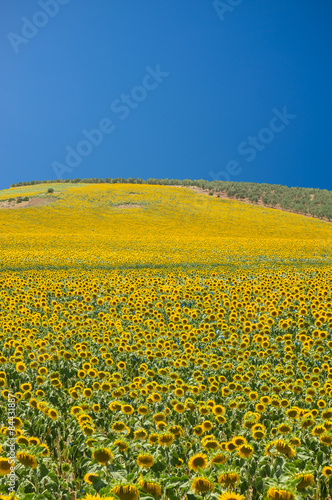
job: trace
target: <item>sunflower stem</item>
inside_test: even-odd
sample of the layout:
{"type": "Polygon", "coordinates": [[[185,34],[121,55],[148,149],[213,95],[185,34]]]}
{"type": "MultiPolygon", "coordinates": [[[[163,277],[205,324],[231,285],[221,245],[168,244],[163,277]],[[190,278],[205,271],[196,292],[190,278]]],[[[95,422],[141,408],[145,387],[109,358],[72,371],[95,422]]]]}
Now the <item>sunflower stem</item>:
{"type": "Polygon", "coordinates": [[[35,470],[33,470],[34,482],[35,489],[37,496],[39,493],[39,485],[37,471],[35,470]]]}

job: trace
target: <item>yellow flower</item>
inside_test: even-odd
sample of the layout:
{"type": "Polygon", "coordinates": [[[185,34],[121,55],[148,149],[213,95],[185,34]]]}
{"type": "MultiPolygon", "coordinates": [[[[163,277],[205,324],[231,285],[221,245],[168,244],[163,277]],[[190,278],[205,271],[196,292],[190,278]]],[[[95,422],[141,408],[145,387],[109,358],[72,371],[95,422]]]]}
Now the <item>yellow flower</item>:
{"type": "Polygon", "coordinates": [[[296,479],[298,479],[300,480],[298,484],[297,485],[297,490],[303,490],[313,485],[314,485],[315,481],[314,475],[312,474],[306,474],[300,473],[296,475],[296,479]]]}
{"type": "Polygon", "coordinates": [[[170,446],[174,441],[174,435],[170,433],[166,433],[161,435],[158,437],[158,444],[162,446],[170,446]]]}
{"type": "Polygon", "coordinates": [[[1,457],[0,458],[0,475],[6,475],[10,473],[11,469],[11,462],[9,458],[1,457]]]}
{"type": "Polygon", "coordinates": [[[192,490],[194,490],[195,494],[197,494],[210,491],[214,491],[214,486],[212,482],[207,479],[203,477],[198,477],[193,480],[192,486],[192,490]]]}
{"type": "Polygon", "coordinates": [[[151,481],[147,481],[142,478],[143,479],[140,479],[138,483],[141,488],[144,492],[154,496],[157,497],[161,496],[161,487],[156,483],[151,481]]]}
{"type": "Polygon", "coordinates": [[[124,441],[120,440],[115,440],[113,444],[120,450],[118,451],[124,452],[128,450],[129,449],[129,445],[124,441]]]}
{"type": "Polygon", "coordinates": [[[254,450],[251,446],[247,444],[243,444],[237,448],[237,453],[241,458],[248,459],[252,457],[254,450]]]}
{"type": "Polygon", "coordinates": [[[200,425],[193,427],[193,431],[196,436],[200,436],[203,435],[204,431],[203,427],[200,425]]]}
{"type": "Polygon", "coordinates": [[[16,371],[19,372],[24,372],[26,371],[26,367],[25,363],[20,362],[16,364],[16,371]]]}
{"type": "Polygon", "coordinates": [[[322,425],[317,425],[319,426],[315,426],[312,430],[312,435],[315,436],[320,436],[326,432],[326,430],[324,426],[322,425]]]}
{"type": "Polygon", "coordinates": [[[273,500],[295,500],[295,498],[293,494],[287,490],[281,489],[270,488],[267,492],[267,498],[273,500]]]}
{"type": "Polygon", "coordinates": [[[188,463],[188,467],[193,470],[198,471],[199,468],[203,469],[207,467],[208,463],[207,456],[204,454],[199,453],[191,457],[188,463]]]}
{"type": "Polygon", "coordinates": [[[322,419],[327,420],[331,420],[332,418],[332,409],[327,409],[323,411],[321,415],[322,419]]]}
{"type": "Polygon", "coordinates": [[[19,436],[16,440],[16,441],[18,444],[27,445],[25,446],[29,445],[29,439],[28,439],[24,436],[19,436]]]}
{"type": "Polygon", "coordinates": [[[154,433],[150,434],[150,435],[148,439],[149,444],[154,444],[158,442],[158,438],[159,438],[158,434],[154,433]]]}
{"type": "Polygon", "coordinates": [[[40,455],[44,457],[46,457],[50,455],[50,451],[48,446],[46,444],[42,444],[40,445],[43,450],[44,451],[41,451],[40,455]]]}
{"type": "Polygon", "coordinates": [[[122,405],[121,410],[123,413],[129,415],[134,413],[134,409],[131,405],[127,404],[126,405],[122,405]]]}
{"type": "Polygon", "coordinates": [[[226,491],[217,497],[218,499],[219,500],[245,500],[245,498],[244,496],[231,491],[226,491]]]}
{"type": "Polygon", "coordinates": [[[210,461],[210,465],[212,466],[216,464],[221,464],[221,465],[225,464],[227,460],[227,456],[223,454],[215,454],[210,461]]]}
{"type": "Polygon", "coordinates": [[[218,481],[220,484],[221,482],[224,487],[234,486],[240,482],[240,476],[235,472],[225,472],[219,476],[218,481]]]}
{"type": "Polygon", "coordinates": [[[292,429],[291,428],[289,425],[285,424],[282,424],[278,426],[278,431],[283,434],[285,434],[290,433],[292,429]]]}
{"type": "Polygon", "coordinates": [[[147,439],[148,434],[147,433],[144,429],[140,429],[136,431],[134,431],[134,438],[136,439],[143,440],[147,439]]]}
{"type": "Polygon", "coordinates": [[[49,409],[48,414],[48,415],[52,420],[56,420],[58,417],[58,412],[54,409],[49,409]]]}
{"type": "Polygon", "coordinates": [[[93,458],[99,463],[103,465],[107,465],[110,461],[112,463],[114,456],[110,449],[106,448],[97,448],[93,453],[92,458],[93,458]]]}
{"type": "Polygon", "coordinates": [[[116,432],[121,432],[125,430],[126,430],[126,424],[120,421],[117,421],[112,424],[112,430],[116,432]]]}
{"type": "Polygon", "coordinates": [[[328,446],[332,446],[332,436],[330,435],[324,435],[320,437],[320,442],[325,445],[328,446]]]}
{"type": "Polygon", "coordinates": [[[115,487],[110,491],[113,493],[118,496],[121,500],[138,500],[139,494],[139,492],[137,488],[133,485],[120,485],[115,487]]]}
{"type": "Polygon", "coordinates": [[[34,469],[37,467],[37,461],[34,455],[24,452],[18,452],[16,455],[17,460],[23,465],[26,467],[28,467],[34,469]]]}
{"type": "Polygon", "coordinates": [[[326,477],[328,477],[332,475],[332,467],[328,466],[325,466],[322,470],[323,475],[326,477]]]}
{"type": "Polygon", "coordinates": [[[39,444],[40,444],[40,442],[39,438],[35,437],[29,437],[28,440],[31,445],[36,446],[39,444]]]}
{"type": "Polygon", "coordinates": [[[153,466],[154,464],[154,460],[152,455],[146,455],[140,454],[138,457],[136,462],[139,467],[145,468],[149,468],[153,466]]]}
{"type": "Polygon", "coordinates": [[[98,475],[93,473],[87,473],[86,475],[85,473],[84,480],[86,483],[91,485],[93,480],[93,478],[98,477],[98,475]]]}
{"type": "Polygon", "coordinates": [[[247,444],[247,439],[245,437],[241,436],[236,436],[231,439],[232,443],[237,447],[238,447],[244,444],[247,444]]]}

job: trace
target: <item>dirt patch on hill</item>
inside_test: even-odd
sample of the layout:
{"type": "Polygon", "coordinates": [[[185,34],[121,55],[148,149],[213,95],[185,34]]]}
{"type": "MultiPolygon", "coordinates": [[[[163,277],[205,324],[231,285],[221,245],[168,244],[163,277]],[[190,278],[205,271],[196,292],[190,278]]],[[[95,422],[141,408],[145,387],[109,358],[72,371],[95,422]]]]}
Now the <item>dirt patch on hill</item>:
{"type": "Polygon", "coordinates": [[[11,201],[7,200],[5,201],[1,201],[0,199],[0,209],[14,209],[27,208],[39,206],[44,206],[52,203],[54,200],[53,198],[39,197],[33,197],[35,198],[30,198],[29,200],[17,202],[21,198],[12,198],[11,201]]]}
{"type": "Polygon", "coordinates": [[[142,208],[141,205],[128,203],[129,204],[120,204],[113,207],[116,208],[122,208],[126,209],[135,208],[142,208]]]}

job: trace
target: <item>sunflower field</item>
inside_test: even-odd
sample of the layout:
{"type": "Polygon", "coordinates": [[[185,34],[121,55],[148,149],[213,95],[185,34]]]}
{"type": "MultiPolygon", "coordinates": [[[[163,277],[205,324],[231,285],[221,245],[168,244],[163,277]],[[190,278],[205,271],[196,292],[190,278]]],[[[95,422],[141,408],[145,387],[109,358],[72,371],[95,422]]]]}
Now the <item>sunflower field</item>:
{"type": "Polygon", "coordinates": [[[43,184],[0,191],[0,200],[22,196],[44,198],[44,205],[0,210],[0,500],[156,500],[248,500],[332,500],[332,296],[331,253],[332,231],[329,223],[284,212],[196,194],[187,189],[167,186],[83,185],[54,184],[54,193],[46,195],[43,184]]]}

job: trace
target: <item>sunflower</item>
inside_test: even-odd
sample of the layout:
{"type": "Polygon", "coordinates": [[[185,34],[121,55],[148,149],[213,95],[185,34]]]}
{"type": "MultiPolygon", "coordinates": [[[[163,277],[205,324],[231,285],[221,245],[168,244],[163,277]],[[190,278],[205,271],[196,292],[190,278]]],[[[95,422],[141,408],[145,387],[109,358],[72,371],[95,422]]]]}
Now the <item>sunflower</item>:
{"type": "Polygon", "coordinates": [[[176,413],[181,413],[185,412],[187,408],[185,407],[187,406],[181,403],[177,403],[173,408],[176,413]]]}
{"type": "Polygon", "coordinates": [[[158,444],[162,446],[169,446],[173,443],[175,438],[173,434],[169,433],[164,433],[158,437],[158,444]]]}
{"type": "Polygon", "coordinates": [[[83,412],[82,408],[79,406],[75,406],[71,408],[70,413],[70,414],[75,416],[76,415],[83,412]]]}
{"type": "Polygon", "coordinates": [[[40,445],[43,451],[41,451],[40,455],[44,457],[50,456],[50,451],[49,447],[45,444],[42,444],[40,445]]]}
{"type": "Polygon", "coordinates": [[[200,425],[198,425],[193,428],[193,431],[195,435],[200,437],[201,436],[204,434],[204,430],[202,426],[200,425]]]}
{"type": "Polygon", "coordinates": [[[11,462],[9,458],[1,457],[0,458],[0,475],[6,475],[10,473],[11,469],[11,462]]]}
{"type": "Polygon", "coordinates": [[[168,432],[171,432],[175,437],[179,437],[182,436],[183,432],[182,427],[178,425],[175,425],[168,428],[168,432]]]}
{"type": "Polygon", "coordinates": [[[295,436],[291,438],[289,442],[291,445],[295,447],[295,448],[300,446],[301,444],[301,440],[297,437],[295,436]]]}
{"type": "Polygon", "coordinates": [[[327,409],[323,411],[321,415],[322,419],[327,420],[331,420],[332,418],[332,409],[327,409]]]}
{"type": "Polygon", "coordinates": [[[328,466],[325,466],[322,470],[323,475],[326,477],[328,477],[332,475],[332,467],[328,466]]]}
{"type": "Polygon", "coordinates": [[[207,456],[204,454],[198,453],[190,458],[188,465],[189,469],[193,470],[198,471],[199,468],[203,469],[207,467],[208,463],[207,456]]]}
{"type": "Polygon", "coordinates": [[[116,432],[121,432],[125,430],[126,428],[126,424],[120,421],[115,421],[112,426],[112,430],[116,432]]]}
{"type": "Polygon", "coordinates": [[[325,445],[328,446],[332,446],[332,436],[330,435],[324,435],[320,437],[320,442],[325,445]]]}
{"type": "Polygon", "coordinates": [[[84,481],[88,484],[92,485],[93,478],[97,478],[98,476],[97,474],[91,473],[86,473],[84,477],[84,481]]]}
{"type": "Polygon", "coordinates": [[[203,492],[214,491],[214,486],[212,482],[207,479],[203,477],[193,479],[192,488],[194,490],[195,494],[198,494],[203,492]]]}
{"type": "Polygon", "coordinates": [[[167,428],[167,426],[166,422],[160,421],[162,422],[157,422],[156,424],[156,428],[161,431],[162,431],[167,428]]]}
{"type": "Polygon", "coordinates": [[[210,450],[216,450],[220,447],[219,446],[218,442],[214,439],[208,439],[204,441],[203,446],[205,449],[210,450]]]}
{"type": "Polygon", "coordinates": [[[54,409],[49,409],[48,414],[48,415],[52,420],[56,420],[58,417],[58,412],[54,409]]]}
{"type": "Polygon", "coordinates": [[[149,413],[149,409],[145,406],[140,406],[137,410],[138,414],[143,415],[145,415],[149,413]]]}
{"type": "Polygon", "coordinates": [[[266,495],[268,499],[275,500],[295,500],[295,495],[288,491],[288,490],[272,488],[269,488],[266,495]]]}
{"type": "Polygon", "coordinates": [[[87,436],[91,436],[94,432],[95,429],[94,428],[92,425],[83,425],[81,426],[83,433],[87,436]]]}
{"type": "Polygon", "coordinates": [[[322,425],[317,425],[319,426],[315,426],[312,430],[312,435],[315,436],[320,436],[326,432],[326,430],[324,426],[322,425]]]}
{"type": "Polygon", "coordinates": [[[120,440],[115,440],[113,444],[117,447],[120,452],[124,452],[128,450],[129,449],[129,445],[124,441],[120,440]]]}
{"type": "Polygon", "coordinates": [[[85,441],[86,445],[90,448],[93,448],[95,443],[96,443],[96,440],[94,439],[90,439],[92,438],[88,439],[85,441]]]}
{"type": "Polygon", "coordinates": [[[205,421],[201,424],[205,432],[206,431],[211,431],[213,427],[213,426],[212,422],[205,420],[207,421],[205,421]]]}
{"type": "Polygon", "coordinates": [[[23,425],[23,423],[21,419],[17,417],[13,417],[10,421],[12,425],[15,429],[18,429],[22,427],[23,425]]]}
{"type": "Polygon", "coordinates": [[[101,497],[100,498],[99,494],[95,495],[91,495],[87,493],[85,497],[81,497],[80,500],[115,500],[115,498],[113,496],[101,497]]]}
{"type": "Polygon", "coordinates": [[[154,415],[153,416],[153,420],[155,423],[160,422],[164,422],[166,418],[166,415],[163,413],[158,413],[154,415]]]}
{"type": "Polygon", "coordinates": [[[138,500],[139,494],[139,492],[137,488],[133,485],[119,485],[114,487],[111,491],[113,493],[118,496],[120,500],[138,500]]]}
{"type": "Polygon", "coordinates": [[[33,446],[38,446],[36,445],[40,444],[40,439],[36,437],[30,437],[28,438],[29,444],[31,444],[33,446]]]}
{"type": "Polygon", "coordinates": [[[254,450],[249,444],[243,444],[237,448],[237,453],[241,458],[248,459],[252,457],[254,450]]]}
{"type": "Polygon", "coordinates": [[[227,442],[226,445],[226,450],[230,452],[234,451],[237,447],[233,442],[234,441],[229,441],[231,442],[227,442]]]}
{"type": "Polygon", "coordinates": [[[217,482],[222,483],[223,487],[225,487],[234,486],[240,482],[240,477],[238,473],[236,472],[224,472],[226,473],[222,473],[219,477],[217,482]]]}
{"type": "Polygon", "coordinates": [[[297,418],[299,415],[299,410],[296,408],[292,408],[288,410],[287,409],[286,414],[287,416],[292,419],[297,419],[297,418]]]}
{"type": "Polygon", "coordinates": [[[110,449],[106,448],[97,448],[93,453],[92,458],[93,458],[99,463],[103,465],[107,465],[110,461],[112,463],[114,457],[113,454],[110,449]]]}
{"type": "Polygon", "coordinates": [[[300,473],[296,475],[296,479],[299,479],[299,483],[297,485],[297,490],[303,490],[313,485],[314,485],[315,481],[314,475],[312,474],[306,474],[300,473]]]}
{"type": "Polygon", "coordinates": [[[145,454],[147,455],[139,454],[136,462],[139,467],[144,468],[149,468],[153,466],[154,464],[154,460],[152,455],[145,454]]]}
{"type": "Polygon", "coordinates": [[[226,455],[221,453],[222,454],[218,454],[214,455],[210,461],[210,465],[212,466],[216,464],[224,465],[225,464],[227,460],[227,456],[226,455]]]}
{"type": "Polygon", "coordinates": [[[283,434],[287,434],[290,433],[292,429],[289,425],[285,424],[282,424],[278,426],[278,432],[283,434]]]}
{"type": "Polygon", "coordinates": [[[17,372],[24,372],[26,371],[26,367],[25,363],[21,362],[18,362],[15,367],[17,372]]]}
{"type": "Polygon", "coordinates": [[[221,405],[215,405],[212,410],[212,411],[215,416],[220,416],[224,415],[225,411],[225,408],[221,405]]]}
{"type": "Polygon", "coordinates": [[[218,499],[219,500],[245,500],[245,498],[243,495],[237,494],[234,492],[228,491],[226,491],[217,497],[218,499]]]}
{"type": "Polygon", "coordinates": [[[149,439],[148,440],[149,444],[156,444],[154,443],[158,442],[158,438],[159,438],[158,434],[154,433],[153,433],[149,435],[149,439]]]}
{"type": "Polygon", "coordinates": [[[259,430],[254,430],[252,434],[253,438],[253,439],[257,440],[261,440],[264,439],[265,435],[266,435],[264,431],[257,429],[259,430]]]}
{"type": "Polygon", "coordinates": [[[18,444],[27,445],[25,446],[29,445],[29,440],[24,436],[19,436],[16,440],[16,441],[18,444]]]}
{"type": "Polygon", "coordinates": [[[18,452],[16,455],[17,460],[23,465],[26,467],[28,467],[34,469],[37,467],[37,461],[34,455],[24,452],[18,452]]]}
{"type": "Polygon", "coordinates": [[[247,439],[245,437],[241,436],[234,436],[231,441],[236,447],[238,447],[244,444],[247,444],[247,439]]]}
{"type": "Polygon", "coordinates": [[[140,429],[136,431],[134,431],[134,438],[136,439],[143,440],[147,439],[148,435],[146,431],[144,429],[140,429]]]}
{"type": "Polygon", "coordinates": [[[142,478],[143,479],[140,479],[138,483],[141,488],[144,492],[154,496],[157,497],[161,496],[161,488],[158,483],[156,483],[151,481],[147,481],[142,478]]]}
{"type": "Polygon", "coordinates": [[[134,409],[131,405],[127,404],[123,405],[122,404],[121,410],[124,414],[129,415],[134,413],[134,409]]]}

